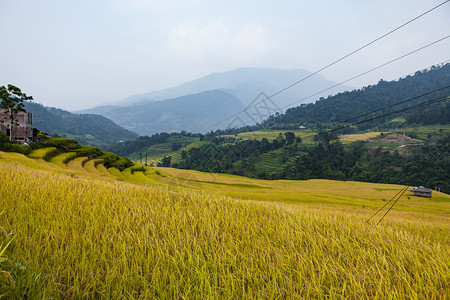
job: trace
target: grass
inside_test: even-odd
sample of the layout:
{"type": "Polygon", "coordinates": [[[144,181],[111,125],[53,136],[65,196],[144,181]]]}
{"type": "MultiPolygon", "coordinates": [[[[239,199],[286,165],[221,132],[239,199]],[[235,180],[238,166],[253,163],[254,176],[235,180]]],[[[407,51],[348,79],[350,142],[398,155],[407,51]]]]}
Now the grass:
{"type": "Polygon", "coordinates": [[[33,150],[29,155],[28,153],[28,157],[35,159],[49,160],[52,157],[58,154],[58,151],[56,147],[49,147],[47,148],[43,148],[35,150],[33,150]]]}
{"type": "Polygon", "coordinates": [[[104,175],[103,173],[99,171],[96,167],[96,163],[97,164],[103,161],[103,159],[93,159],[84,163],[84,169],[85,169],[89,172],[93,174],[99,175],[100,176],[104,175]]]}
{"type": "Polygon", "coordinates": [[[84,164],[90,159],[87,157],[78,157],[72,160],[67,163],[67,167],[74,170],[81,172],[89,172],[84,168],[84,164]]]}
{"type": "Polygon", "coordinates": [[[50,162],[62,167],[65,167],[68,162],[72,159],[74,159],[77,155],[77,153],[71,152],[66,152],[68,153],[63,153],[53,157],[53,158],[50,159],[50,162]]]}
{"type": "MultiPolygon", "coordinates": [[[[184,299],[227,298],[263,299],[268,298],[291,299],[327,298],[358,299],[445,299],[449,297],[450,251],[449,223],[450,196],[438,193],[436,199],[401,199],[402,204],[378,226],[365,222],[382,201],[397,190],[398,186],[320,180],[308,181],[262,181],[233,176],[160,168],[156,172],[146,169],[146,173],[162,183],[172,180],[168,186],[163,184],[146,186],[108,180],[85,171],[74,174],[75,170],[28,158],[22,155],[0,152],[0,206],[4,211],[0,216],[0,226],[10,235],[0,233],[0,245],[9,245],[2,255],[12,263],[0,265],[2,269],[13,277],[15,285],[0,284],[0,294],[12,299],[71,298],[184,299]],[[238,197],[240,189],[246,201],[230,198],[226,194],[238,197]]],[[[132,172],[130,167],[126,172],[113,171],[123,176],[132,172]]],[[[81,159],[75,167],[82,166],[81,159]]]]}
{"type": "MultiPolygon", "coordinates": [[[[301,181],[289,180],[260,180],[225,174],[217,174],[168,168],[154,168],[159,172],[167,177],[160,177],[156,180],[173,185],[199,189],[241,199],[283,203],[295,205],[305,205],[319,207],[334,207],[339,210],[343,206],[351,210],[373,212],[378,208],[382,206],[394,196],[404,186],[388,184],[381,184],[347,181],[338,181],[318,179],[301,181]]],[[[412,196],[412,192],[407,192],[399,201],[394,210],[442,215],[450,219],[450,196],[445,194],[434,191],[431,200],[412,196]]]]}

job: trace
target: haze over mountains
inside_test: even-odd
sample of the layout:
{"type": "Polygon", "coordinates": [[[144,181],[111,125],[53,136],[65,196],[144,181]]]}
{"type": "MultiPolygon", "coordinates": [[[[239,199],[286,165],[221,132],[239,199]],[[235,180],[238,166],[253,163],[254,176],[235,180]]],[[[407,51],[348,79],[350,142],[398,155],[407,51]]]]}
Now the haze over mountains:
{"type": "MultiPolygon", "coordinates": [[[[163,131],[169,132],[180,131],[202,132],[230,126],[229,122],[211,127],[215,123],[241,111],[255,100],[263,92],[267,97],[308,76],[312,73],[301,69],[289,70],[262,68],[242,68],[231,71],[211,74],[175,87],[132,96],[110,105],[101,106],[80,111],[78,113],[90,113],[103,115],[124,127],[140,134],[151,134],[163,131]]],[[[335,85],[335,83],[327,80],[318,74],[272,98],[272,102],[268,103],[270,110],[257,112],[267,117],[276,111],[281,112],[283,108],[292,103],[335,85]]],[[[313,102],[323,96],[340,92],[350,88],[342,86],[315,96],[302,103],[313,102]]],[[[240,119],[246,123],[251,124],[262,119],[251,120],[248,115],[241,115],[240,119]]],[[[261,101],[260,97],[257,101],[261,101]]]]}
{"type": "Polygon", "coordinates": [[[123,127],[142,135],[146,135],[161,132],[179,132],[183,130],[190,132],[204,132],[208,131],[210,125],[215,123],[224,116],[228,116],[244,108],[241,102],[237,98],[230,94],[219,90],[213,90],[162,101],[141,102],[135,105],[113,109],[104,114],[104,115],[123,127]]]}

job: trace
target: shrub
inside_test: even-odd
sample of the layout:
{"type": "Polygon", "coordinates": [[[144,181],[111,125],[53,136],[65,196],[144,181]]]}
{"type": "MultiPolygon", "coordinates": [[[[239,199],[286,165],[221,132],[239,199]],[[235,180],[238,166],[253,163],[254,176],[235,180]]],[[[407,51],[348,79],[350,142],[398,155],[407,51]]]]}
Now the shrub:
{"type": "Polygon", "coordinates": [[[81,147],[76,140],[72,139],[56,138],[49,138],[40,143],[42,148],[43,147],[55,147],[61,152],[66,152],[71,150],[78,149],[81,147]]]}

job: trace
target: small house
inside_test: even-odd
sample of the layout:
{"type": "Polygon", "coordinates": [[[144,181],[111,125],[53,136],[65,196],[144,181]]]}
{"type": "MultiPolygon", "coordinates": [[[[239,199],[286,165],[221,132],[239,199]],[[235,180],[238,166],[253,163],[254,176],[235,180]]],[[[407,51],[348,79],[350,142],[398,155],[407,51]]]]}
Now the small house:
{"type": "Polygon", "coordinates": [[[415,196],[422,197],[426,197],[431,198],[432,190],[424,187],[422,186],[418,187],[416,187],[412,190],[414,195],[415,196]]]}
{"type": "Polygon", "coordinates": [[[32,118],[32,113],[28,112],[19,112],[14,115],[14,124],[10,127],[10,115],[8,111],[0,110],[0,131],[10,137],[11,142],[15,143],[19,143],[23,144],[31,141],[33,137],[32,118]]]}

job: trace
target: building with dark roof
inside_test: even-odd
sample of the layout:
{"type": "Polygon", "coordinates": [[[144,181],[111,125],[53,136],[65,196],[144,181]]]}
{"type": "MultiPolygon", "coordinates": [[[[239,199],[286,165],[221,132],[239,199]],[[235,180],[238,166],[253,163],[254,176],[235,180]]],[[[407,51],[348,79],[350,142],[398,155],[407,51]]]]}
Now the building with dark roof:
{"type": "Polygon", "coordinates": [[[418,187],[416,187],[412,190],[414,195],[414,196],[425,197],[431,198],[432,190],[424,187],[422,186],[418,187]]]}

